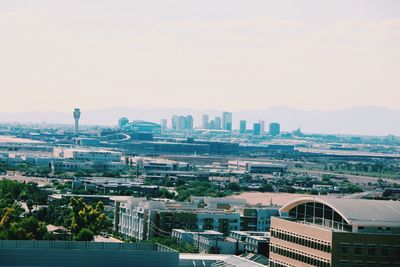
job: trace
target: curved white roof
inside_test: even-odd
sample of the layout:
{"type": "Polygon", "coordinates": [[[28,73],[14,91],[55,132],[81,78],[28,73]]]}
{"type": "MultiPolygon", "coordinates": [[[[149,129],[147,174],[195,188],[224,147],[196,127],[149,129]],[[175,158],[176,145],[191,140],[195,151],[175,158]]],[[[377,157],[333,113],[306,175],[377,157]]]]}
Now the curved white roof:
{"type": "Polygon", "coordinates": [[[351,225],[368,226],[377,226],[400,227],[400,201],[369,200],[363,199],[330,198],[317,196],[309,196],[307,197],[301,197],[288,203],[279,210],[282,212],[289,212],[292,208],[304,203],[313,202],[324,204],[330,207],[338,213],[351,225]]]}

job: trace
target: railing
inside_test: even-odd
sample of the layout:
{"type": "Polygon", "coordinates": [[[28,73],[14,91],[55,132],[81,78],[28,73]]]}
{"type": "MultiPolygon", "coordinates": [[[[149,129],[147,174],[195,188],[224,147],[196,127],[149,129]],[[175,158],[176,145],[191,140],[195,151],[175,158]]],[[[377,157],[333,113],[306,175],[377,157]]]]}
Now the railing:
{"type": "Polygon", "coordinates": [[[134,243],[100,242],[74,241],[58,241],[36,240],[0,240],[0,249],[56,249],[79,250],[109,250],[132,251],[153,251],[172,252],[176,252],[176,251],[168,247],[159,244],[147,243],[134,243]]]}

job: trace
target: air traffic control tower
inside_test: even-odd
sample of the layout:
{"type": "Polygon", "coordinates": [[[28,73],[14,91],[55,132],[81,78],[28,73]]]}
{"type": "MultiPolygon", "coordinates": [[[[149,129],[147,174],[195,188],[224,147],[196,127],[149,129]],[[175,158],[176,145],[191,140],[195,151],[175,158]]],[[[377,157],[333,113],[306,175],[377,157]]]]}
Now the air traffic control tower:
{"type": "Polygon", "coordinates": [[[79,121],[81,113],[79,108],[75,108],[73,113],[74,121],[75,119],[74,134],[77,135],[78,135],[79,129],[79,121]]]}

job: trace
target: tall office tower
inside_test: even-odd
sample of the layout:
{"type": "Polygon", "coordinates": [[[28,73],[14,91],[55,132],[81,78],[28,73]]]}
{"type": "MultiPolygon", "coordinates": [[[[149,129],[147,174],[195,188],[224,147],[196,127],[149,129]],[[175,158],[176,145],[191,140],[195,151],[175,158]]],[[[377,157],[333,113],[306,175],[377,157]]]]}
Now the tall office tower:
{"type": "Polygon", "coordinates": [[[79,108],[75,108],[73,113],[74,121],[75,119],[74,134],[77,135],[78,135],[79,131],[79,121],[81,113],[79,108]]]}
{"type": "Polygon", "coordinates": [[[260,124],[261,128],[260,133],[263,134],[265,133],[265,121],[263,120],[259,120],[258,123],[260,124]]]}
{"type": "Polygon", "coordinates": [[[119,119],[118,123],[119,129],[123,129],[123,127],[129,123],[129,120],[125,117],[123,117],[119,119]]]}
{"type": "Polygon", "coordinates": [[[269,134],[273,136],[276,136],[280,134],[280,124],[275,122],[271,123],[270,122],[269,129],[269,134]]]}
{"type": "Polygon", "coordinates": [[[253,126],[253,135],[260,135],[261,133],[261,127],[260,123],[254,123],[253,126]]]}
{"type": "Polygon", "coordinates": [[[185,129],[187,124],[186,121],[186,117],[181,115],[182,116],[178,116],[177,130],[181,131],[185,129]]]}
{"type": "Polygon", "coordinates": [[[209,125],[208,129],[216,129],[215,122],[215,120],[211,120],[209,123],[209,125]]]}
{"type": "Polygon", "coordinates": [[[204,129],[208,129],[209,127],[209,115],[205,114],[203,115],[202,116],[202,128],[204,129]]]}
{"type": "Polygon", "coordinates": [[[215,117],[214,121],[214,125],[213,129],[220,130],[222,129],[222,122],[221,117],[217,116],[218,117],[215,117]]]}
{"type": "Polygon", "coordinates": [[[193,119],[192,115],[188,115],[186,118],[185,129],[188,130],[192,130],[193,128],[193,119]]]}
{"type": "Polygon", "coordinates": [[[222,115],[222,124],[223,130],[233,131],[232,130],[232,113],[230,112],[223,112],[222,115]]]}
{"type": "Polygon", "coordinates": [[[161,122],[161,130],[163,133],[166,132],[167,128],[167,119],[162,119],[161,122]]]}
{"type": "Polygon", "coordinates": [[[240,128],[239,130],[240,134],[245,134],[246,132],[246,124],[247,124],[246,120],[240,120],[240,128]]]}
{"type": "Polygon", "coordinates": [[[174,130],[178,130],[179,116],[175,115],[173,115],[171,122],[171,128],[174,130]]]}

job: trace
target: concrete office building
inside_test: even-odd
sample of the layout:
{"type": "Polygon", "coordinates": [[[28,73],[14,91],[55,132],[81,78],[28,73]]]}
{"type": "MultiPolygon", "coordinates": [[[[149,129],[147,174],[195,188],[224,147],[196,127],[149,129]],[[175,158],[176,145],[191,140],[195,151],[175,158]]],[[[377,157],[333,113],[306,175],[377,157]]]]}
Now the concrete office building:
{"type": "Polygon", "coordinates": [[[260,123],[254,123],[253,126],[253,135],[260,135],[261,133],[261,127],[260,123]]]}
{"type": "Polygon", "coordinates": [[[222,129],[225,130],[232,131],[232,113],[230,112],[223,112],[222,115],[222,129]]]}
{"type": "Polygon", "coordinates": [[[108,162],[121,162],[121,159],[122,155],[120,152],[102,151],[73,151],[73,159],[79,161],[87,161],[108,162]]]}
{"type": "Polygon", "coordinates": [[[261,134],[265,134],[265,121],[263,120],[259,120],[258,122],[260,125],[260,132],[261,134]]]}
{"type": "Polygon", "coordinates": [[[353,267],[370,266],[400,266],[400,201],[394,201],[314,197],[309,196],[296,199],[283,206],[280,210],[282,218],[273,217],[271,223],[270,258],[270,266],[327,266],[353,267]]]}
{"type": "Polygon", "coordinates": [[[202,123],[201,127],[204,129],[209,129],[209,115],[205,114],[203,115],[202,116],[202,123]]]}
{"type": "Polygon", "coordinates": [[[273,136],[281,135],[280,134],[280,124],[275,122],[271,123],[270,122],[269,129],[269,134],[273,136]]]}
{"type": "Polygon", "coordinates": [[[77,135],[78,135],[79,131],[79,121],[81,114],[81,113],[79,108],[75,108],[73,113],[74,121],[75,122],[74,125],[74,134],[77,135]]]}
{"type": "Polygon", "coordinates": [[[185,116],[180,116],[174,115],[172,118],[172,129],[174,130],[181,131],[188,130],[192,130],[193,128],[193,118],[191,115],[185,116]]]}
{"type": "Polygon", "coordinates": [[[228,166],[229,170],[236,171],[241,171],[251,173],[269,173],[271,174],[275,172],[282,173],[286,172],[288,167],[287,165],[283,164],[274,163],[268,162],[248,161],[245,161],[231,160],[233,161],[228,161],[228,166]]]}
{"type": "Polygon", "coordinates": [[[46,267],[66,267],[75,266],[98,267],[121,266],[121,267],[140,266],[159,267],[157,266],[174,267],[179,267],[179,253],[171,248],[157,244],[143,243],[126,243],[71,241],[55,241],[33,240],[0,240],[0,266],[18,266],[33,267],[37,266],[46,267]]]}
{"type": "Polygon", "coordinates": [[[167,119],[162,119],[161,122],[161,132],[164,133],[167,131],[168,127],[167,119]]]}
{"type": "Polygon", "coordinates": [[[246,120],[240,120],[240,126],[239,133],[242,134],[246,134],[246,129],[247,131],[246,127],[246,123],[247,124],[246,120]]]}
{"type": "Polygon", "coordinates": [[[123,129],[123,127],[129,123],[129,119],[125,118],[127,117],[123,117],[119,119],[118,124],[119,129],[123,129]]]}
{"type": "Polygon", "coordinates": [[[214,128],[212,129],[221,130],[222,128],[222,121],[221,117],[217,116],[216,118],[215,116],[214,123],[214,128]]]}

